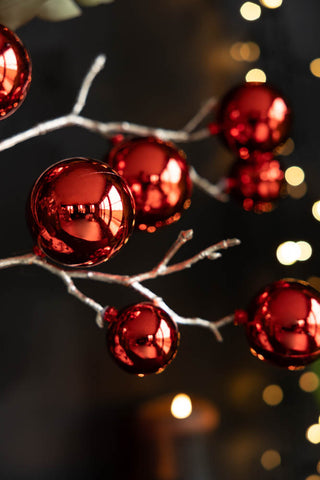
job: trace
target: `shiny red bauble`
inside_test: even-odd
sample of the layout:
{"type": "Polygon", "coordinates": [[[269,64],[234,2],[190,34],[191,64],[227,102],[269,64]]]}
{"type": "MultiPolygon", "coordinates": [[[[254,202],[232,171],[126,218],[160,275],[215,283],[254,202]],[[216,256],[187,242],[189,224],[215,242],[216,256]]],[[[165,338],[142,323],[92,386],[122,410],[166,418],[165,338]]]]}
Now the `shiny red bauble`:
{"type": "Polygon", "coordinates": [[[13,113],[21,104],[25,98],[28,90],[31,79],[31,62],[27,51],[17,36],[5,26],[0,25],[0,119],[4,119],[13,113]]]}
{"type": "Polygon", "coordinates": [[[291,110],[285,98],[279,92],[269,85],[264,83],[248,82],[231,90],[222,100],[218,109],[217,115],[217,119],[221,135],[227,144],[231,149],[236,151],[241,158],[248,158],[248,155],[256,150],[261,151],[271,151],[288,137],[291,124],[291,110]]]}
{"type": "Polygon", "coordinates": [[[111,151],[108,158],[108,162],[119,174],[125,178],[130,187],[136,203],[136,224],[140,230],[146,230],[152,233],[158,228],[176,221],[181,217],[181,212],[189,207],[192,187],[184,152],[180,151],[172,144],[153,137],[137,138],[124,141],[115,146],[111,151]]]}
{"type": "Polygon", "coordinates": [[[232,167],[227,178],[227,190],[230,196],[241,202],[243,208],[247,211],[253,211],[257,213],[269,212],[274,208],[277,200],[285,194],[285,186],[284,173],[278,161],[274,159],[268,160],[250,161],[238,159],[232,167]]]}
{"type": "Polygon", "coordinates": [[[244,324],[248,340],[251,347],[251,352],[260,359],[270,361],[277,365],[293,370],[299,369],[320,357],[320,293],[307,283],[299,280],[289,279],[284,279],[273,283],[263,289],[253,300],[246,314],[241,311],[236,313],[236,322],[244,324]]]}
{"type": "Polygon", "coordinates": [[[118,174],[105,164],[95,160],[84,158],[71,158],[60,162],[50,167],[38,178],[31,192],[27,209],[28,221],[37,247],[54,261],[67,265],[76,266],[96,265],[107,260],[119,250],[127,241],[134,225],[134,201],[129,188],[126,183],[118,174]]]}
{"type": "Polygon", "coordinates": [[[107,346],[110,353],[119,366],[128,372],[140,375],[162,372],[168,365],[176,354],[179,340],[179,334],[177,326],[164,310],[150,303],[139,303],[125,308],[118,313],[113,309],[107,309],[105,318],[109,323],[107,334],[107,346]]]}

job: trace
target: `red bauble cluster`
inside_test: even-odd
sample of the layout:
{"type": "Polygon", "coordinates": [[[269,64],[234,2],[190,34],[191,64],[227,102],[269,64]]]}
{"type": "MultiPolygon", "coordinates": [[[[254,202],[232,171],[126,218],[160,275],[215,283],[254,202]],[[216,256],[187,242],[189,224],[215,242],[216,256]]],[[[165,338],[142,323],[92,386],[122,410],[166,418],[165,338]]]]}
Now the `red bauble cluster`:
{"type": "Polygon", "coordinates": [[[320,357],[320,293],[309,284],[300,280],[284,279],[273,283],[263,289],[252,301],[247,312],[237,311],[235,317],[236,323],[242,323],[245,327],[248,340],[251,347],[251,352],[261,360],[266,360],[290,370],[300,369],[320,357]]]}
{"type": "Polygon", "coordinates": [[[211,126],[213,133],[219,133],[228,147],[237,154],[238,159],[228,175],[228,188],[230,195],[241,202],[244,209],[253,211],[258,213],[272,211],[275,203],[285,191],[284,184],[284,173],[273,153],[274,149],[287,139],[290,129],[292,117],[291,110],[286,100],[279,92],[269,85],[264,83],[248,82],[231,90],[221,101],[217,113],[217,123],[211,126]]]}
{"type": "Polygon", "coordinates": [[[21,104],[25,98],[31,81],[31,62],[27,51],[16,34],[3,25],[0,25],[0,119],[4,119],[13,113],[21,104]]]}
{"type": "Polygon", "coordinates": [[[134,200],[126,183],[118,174],[105,164],[95,160],[84,158],[71,158],[60,162],[48,168],[37,180],[31,192],[27,208],[28,222],[37,247],[46,255],[56,262],[71,266],[81,266],[96,265],[107,260],[113,255],[127,242],[134,224],[134,200]]]}
{"type": "Polygon", "coordinates": [[[112,308],[106,310],[105,319],[108,323],[107,338],[107,346],[111,355],[118,365],[128,372],[140,375],[155,373],[161,373],[168,365],[176,354],[179,341],[179,334],[177,326],[164,310],[150,303],[139,303],[125,308],[119,312],[112,308]]]}
{"type": "Polygon", "coordinates": [[[179,220],[182,211],[190,206],[192,187],[185,155],[182,151],[177,149],[173,144],[153,137],[146,138],[136,138],[122,141],[113,147],[108,157],[108,162],[128,183],[134,197],[136,206],[136,224],[139,229],[153,232],[160,227],[167,225],[179,220]]]}

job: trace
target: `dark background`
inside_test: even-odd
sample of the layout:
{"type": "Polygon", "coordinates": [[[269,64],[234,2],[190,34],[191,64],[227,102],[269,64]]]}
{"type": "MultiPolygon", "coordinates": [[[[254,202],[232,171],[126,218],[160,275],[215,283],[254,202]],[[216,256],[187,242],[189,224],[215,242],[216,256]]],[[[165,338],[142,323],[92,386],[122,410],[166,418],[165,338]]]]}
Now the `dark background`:
{"type": "MultiPolygon", "coordinates": [[[[0,478],[14,480],[78,479],[203,480],[285,479],[300,480],[315,472],[320,450],[305,439],[306,427],[316,422],[319,408],[314,394],[303,393],[298,386],[299,372],[293,373],[260,362],[251,356],[242,329],[231,326],[224,329],[224,344],[218,344],[209,331],[181,326],[181,345],[176,359],[163,374],[142,379],[125,373],[114,364],[105,349],[105,334],[95,326],[93,312],[68,295],[60,280],[34,267],[1,271],[0,376],[0,478]],[[219,412],[220,424],[214,432],[175,437],[171,452],[176,458],[176,474],[166,477],[158,473],[159,443],[154,433],[145,444],[146,427],[136,417],[145,402],[186,391],[192,398],[201,397],[212,403],[219,412]],[[268,407],[261,398],[263,388],[272,383],[280,384],[284,392],[284,401],[277,407],[268,407]],[[269,473],[260,464],[261,454],[268,449],[279,450],[282,465],[269,473]]],[[[236,203],[221,204],[195,189],[191,207],[178,223],[154,234],[135,233],[122,252],[98,270],[121,273],[137,273],[154,266],[182,229],[194,228],[195,237],[176,258],[183,259],[224,238],[238,236],[243,244],[227,252],[216,262],[205,261],[188,271],[148,283],[176,311],[186,316],[199,316],[214,320],[245,306],[259,288],[282,277],[308,278],[320,274],[319,225],[311,215],[312,203],[319,199],[319,138],[320,80],[311,75],[308,62],[320,55],[319,2],[290,0],[277,10],[263,9],[263,16],[256,22],[247,22],[239,15],[240,1],[186,0],[116,0],[113,4],[84,10],[82,17],[58,24],[34,20],[17,32],[29,50],[33,63],[33,81],[28,97],[18,112],[0,125],[2,139],[44,120],[62,115],[70,110],[83,76],[97,53],[104,52],[108,55],[107,67],[94,83],[84,114],[101,121],[125,120],[146,125],[181,128],[205,99],[213,95],[221,96],[232,86],[242,81],[251,64],[234,62],[228,51],[235,41],[256,41],[261,47],[261,57],[254,65],[264,69],[270,82],[283,91],[291,103],[296,118],[292,134],[296,145],[294,153],[285,160],[285,165],[299,165],[305,170],[308,192],[302,200],[284,199],[273,213],[261,215],[244,212],[236,203]],[[311,260],[286,267],[279,264],[275,256],[276,247],[285,240],[306,240],[313,246],[311,260]]],[[[1,256],[5,257],[30,251],[32,243],[25,221],[25,202],[34,180],[51,164],[72,156],[104,157],[109,147],[108,142],[93,134],[74,127],[29,141],[1,154],[0,196],[1,208],[1,256]]],[[[215,138],[184,147],[189,161],[203,175],[215,181],[227,172],[233,158],[215,138]]],[[[80,284],[87,293],[102,303],[118,307],[139,301],[140,297],[124,288],[87,282],[80,284]]]]}

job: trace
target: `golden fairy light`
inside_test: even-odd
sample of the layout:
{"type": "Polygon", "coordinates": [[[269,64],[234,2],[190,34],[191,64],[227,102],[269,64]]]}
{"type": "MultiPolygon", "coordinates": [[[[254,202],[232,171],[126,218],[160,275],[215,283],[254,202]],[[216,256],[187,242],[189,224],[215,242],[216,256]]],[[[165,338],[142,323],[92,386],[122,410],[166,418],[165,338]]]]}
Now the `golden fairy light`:
{"type": "Polygon", "coordinates": [[[255,61],[259,58],[260,54],[260,49],[258,45],[254,42],[236,42],[231,46],[230,50],[230,54],[233,59],[237,61],[242,61],[251,62],[255,61]]]}
{"type": "Polygon", "coordinates": [[[270,406],[275,406],[279,404],[280,404],[283,399],[283,391],[280,386],[276,385],[269,385],[263,390],[262,397],[265,403],[270,406]]]}
{"type": "Polygon", "coordinates": [[[309,65],[311,73],[315,76],[318,77],[320,77],[320,58],[315,58],[317,59],[312,60],[309,65]]]}
{"type": "Polygon", "coordinates": [[[233,44],[230,49],[230,54],[233,59],[237,61],[241,61],[243,60],[242,56],[240,52],[242,46],[242,42],[237,42],[233,44]]]}
{"type": "Polygon", "coordinates": [[[300,376],[299,381],[299,385],[302,390],[306,392],[314,392],[319,386],[319,377],[313,372],[305,372],[300,376]]]}
{"type": "Polygon", "coordinates": [[[300,256],[300,248],[297,244],[297,243],[292,241],[288,241],[279,245],[276,251],[276,256],[279,262],[280,263],[284,265],[291,265],[295,263],[298,259],[300,256]]]}
{"type": "Polygon", "coordinates": [[[292,185],[293,186],[297,186],[304,182],[305,176],[303,169],[297,166],[292,166],[288,168],[287,168],[285,172],[285,178],[288,184],[292,185]]]}
{"type": "Polygon", "coordinates": [[[261,461],[260,459],[262,465],[265,470],[271,470],[277,467],[281,464],[281,457],[278,451],[269,449],[271,450],[269,450],[265,451],[261,457],[261,461]]]}
{"type": "Polygon", "coordinates": [[[250,21],[254,21],[258,19],[261,15],[261,7],[255,3],[248,1],[241,6],[240,11],[241,15],[245,20],[250,21]]]}
{"type": "Polygon", "coordinates": [[[265,72],[263,70],[256,68],[255,68],[248,71],[245,78],[246,82],[258,82],[265,83],[267,79],[265,72]]]}
{"type": "Polygon", "coordinates": [[[316,444],[320,443],[320,425],[319,423],[311,425],[307,430],[306,435],[307,440],[311,443],[316,444]]]}
{"type": "Polygon", "coordinates": [[[188,395],[181,393],[183,394],[177,394],[173,399],[171,405],[171,413],[174,417],[178,419],[182,419],[186,418],[190,416],[192,412],[192,404],[191,399],[188,395]]]}
{"type": "Polygon", "coordinates": [[[285,142],[277,147],[276,146],[275,152],[283,156],[287,156],[292,154],[295,148],[295,144],[292,138],[290,136],[285,142]]]}
{"type": "Polygon", "coordinates": [[[304,241],[298,241],[296,243],[300,249],[300,254],[298,258],[298,261],[305,261],[309,259],[312,255],[312,248],[310,244],[308,242],[304,241]]]}
{"type": "Polygon", "coordinates": [[[320,201],[317,201],[313,204],[312,209],[312,213],[314,217],[316,220],[320,221],[320,201]]]}
{"type": "Polygon", "coordinates": [[[320,480],[320,476],[315,474],[309,476],[304,480],[320,480]]]}
{"type": "Polygon", "coordinates": [[[291,197],[295,199],[299,199],[303,197],[306,194],[307,190],[307,186],[306,182],[304,182],[297,186],[293,186],[289,184],[287,186],[287,192],[291,197]]]}
{"type": "Polygon", "coordinates": [[[265,7],[270,9],[274,9],[278,8],[282,5],[283,1],[284,0],[260,0],[260,3],[265,7]]]}

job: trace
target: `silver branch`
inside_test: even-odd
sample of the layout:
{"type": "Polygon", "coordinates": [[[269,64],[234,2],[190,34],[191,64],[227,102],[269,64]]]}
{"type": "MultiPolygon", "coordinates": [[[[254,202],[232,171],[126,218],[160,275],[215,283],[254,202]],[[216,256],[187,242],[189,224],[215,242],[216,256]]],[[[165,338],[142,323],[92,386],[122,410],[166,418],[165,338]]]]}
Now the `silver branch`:
{"type": "Polygon", "coordinates": [[[171,309],[165,302],[165,301],[143,285],[142,282],[161,276],[172,274],[189,268],[196,263],[206,258],[212,260],[222,257],[220,251],[240,244],[240,240],[235,238],[224,240],[201,251],[197,254],[187,259],[169,266],[170,261],[181,247],[193,238],[193,230],[187,230],[180,233],[177,239],[159,263],[151,270],[143,273],[132,275],[122,275],[112,274],[88,270],[66,270],[50,262],[46,259],[38,256],[32,253],[8,258],[0,260],[0,269],[9,268],[20,265],[34,265],[44,269],[60,278],[66,286],[68,293],[74,296],[96,312],[96,323],[101,329],[104,325],[104,314],[106,307],[98,303],[93,299],[87,296],[75,285],[74,280],[78,279],[91,280],[107,283],[120,285],[131,288],[167,312],[174,321],[179,324],[205,327],[212,331],[219,342],[223,340],[219,329],[224,326],[234,321],[234,316],[230,315],[216,322],[212,322],[208,320],[196,317],[192,318],[182,317],[171,309]]]}
{"type": "MultiPolygon", "coordinates": [[[[105,66],[106,58],[105,54],[100,54],[95,59],[85,77],[82,83],[74,105],[70,113],[50,120],[39,123],[27,130],[0,141],[0,151],[4,151],[28,140],[58,130],[68,127],[77,126],[102,136],[106,138],[110,138],[118,134],[129,134],[137,136],[154,136],[164,140],[168,140],[180,143],[185,143],[202,140],[211,136],[210,130],[207,127],[197,130],[197,128],[201,123],[213,110],[217,102],[214,97],[208,99],[190,121],[180,130],[170,130],[161,128],[145,126],[127,122],[100,122],[96,120],[84,117],[80,114],[85,106],[88,94],[95,78],[105,66]]],[[[228,196],[223,191],[224,184],[220,182],[216,185],[211,184],[208,180],[199,176],[192,166],[190,172],[193,183],[208,194],[220,201],[224,202],[228,200],[228,196]]]]}

